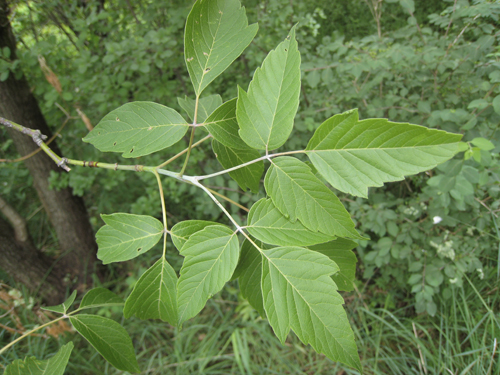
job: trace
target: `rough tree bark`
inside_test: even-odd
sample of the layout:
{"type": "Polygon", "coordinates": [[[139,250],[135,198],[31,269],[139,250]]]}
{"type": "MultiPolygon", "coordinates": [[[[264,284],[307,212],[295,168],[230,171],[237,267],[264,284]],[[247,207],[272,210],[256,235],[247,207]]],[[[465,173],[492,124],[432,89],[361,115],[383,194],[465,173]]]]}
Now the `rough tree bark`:
{"type": "Polygon", "coordinates": [[[17,272],[12,275],[16,281],[22,283],[31,291],[38,291],[42,297],[48,304],[53,305],[57,304],[61,302],[61,297],[65,295],[66,289],[60,278],[64,274],[64,270],[60,270],[53,260],[40,251],[34,246],[27,229],[25,220],[11,207],[0,197],[0,210],[6,217],[10,224],[0,216],[0,258],[2,262],[2,268],[10,270],[22,267],[23,274],[17,272]],[[55,272],[47,272],[52,268],[55,272]],[[30,266],[24,267],[27,263],[30,266]]]}
{"type": "MultiPolygon", "coordinates": [[[[97,247],[84,203],[82,199],[73,195],[69,188],[58,191],[50,190],[48,179],[51,171],[64,174],[47,155],[40,151],[34,156],[25,160],[25,164],[33,177],[34,185],[40,199],[57,234],[61,255],[51,273],[56,276],[60,283],[64,284],[64,280],[74,280],[76,285],[63,285],[83,290],[90,281],[96,262],[96,253],[97,247]]],[[[11,71],[7,80],[0,83],[0,116],[32,129],[39,129],[41,133],[50,137],[51,133],[35,99],[24,76],[16,78],[11,71]]],[[[25,257],[9,258],[13,253],[15,247],[10,239],[14,238],[13,229],[4,223],[0,228],[3,238],[0,242],[0,267],[17,280],[24,280],[26,285],[36,285],[37,280],[27,280],[27,276],[36,278],[35,273],[26,272],[40,266],[37,259],[41,259],[39,254],[33,254],[38,250],[31,245],[20,250],[19,243],[17,249],[24,252],[25,257]]],[[[8,0],[0,0],[0,48],[9,47],[11,54],[11,59],[15,59],[15,41],[9,21],[8,0]]],[[[8,134],[13,140],[18,152],[23,156],[35,150],[37,147],[31,138],[12,129],[8,129],[8,134]]],[[[53,141],[50,147],[61,156],[60,150],[53,141]]],[[[59,299],[65,298],[63,292],[59,299]]],[[[48,262],[43,261],[45,268],[48,262]]]]}

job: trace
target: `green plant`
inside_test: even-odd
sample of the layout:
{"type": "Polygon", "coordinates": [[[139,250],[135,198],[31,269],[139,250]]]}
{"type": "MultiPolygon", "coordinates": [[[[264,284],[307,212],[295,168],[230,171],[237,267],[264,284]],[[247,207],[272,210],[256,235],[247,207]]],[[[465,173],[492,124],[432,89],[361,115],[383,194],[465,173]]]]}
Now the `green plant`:
{"type": "MultiPolygon", "coordinates": [[[[338,196],[347,201],[348,210],[359,225],[359,230],[371,237],[370,241],[360,241],[358,252],[364,279],[383,289],[412,296],[417,313],[426,312],[434,316],[439,310],[436,300],[449,300],[453,285],[462,285],[464,275],[487,274],[487,267],[499,267],[492,259],[498,259],[499,236],[494,230],[500,203],[500,169],[498,165],[500,146],[498,135],[500,116],[499,35],[496,31],[500,9],[499,3],[485,0],[452,2],[442,13],[429,15],[427,24],[417,23],[412,14],[415,10],[414,1],[400,1],[409,16],[406,26],[393,31],[352,40],[336,35],[325,37],[321,46],[312,46],[304,56],[304,89],[312,105],[304,110],[296,126],[304,132],[322,116],[327,116],[357,106],[368,116],[390,118],[464,134],[462,152],[432,171],[387,186],[382,190],[372,190],[367,200],[338,196]]],[[[373,305],[384,302],[372,300],[373,305]]]]}
{"type": "MultiPolygon", "coordinates": [[[[406,123],[394,123],[384,119],[359,120],[357,109],[330,117],[318,127],[304,149],[279,152],[271,151],[282,147],[290,136],[298,107],[301,83],[300,56],[293,26],[286,39],[270,52],[256,71],[247,91],[238,86],[238,98],[224,102],[219,95],[201,96],[204,91],[248,46],[257,32],[257,24],[248,26],[246,15],[238,0],[197,0],[188,16],[185,31],[184,57],[194,89],[195,99],[180,99],[179,103],[192,121],[187,121],[174,109],[150,102],[131,102],[110,112],[84,139],[101,151],[120,152],[125,159],[145,156],[175,145],[190,131],[188,148],[157,166],[131,165],[73,160],[55,155],[43,141],[43,135],[2,118],[0,123],[28,134],[60,166],[69,171],[68,165],[151,173],[157,179],[162,210],[162,221],[151,216],[122,213],[101,216],[106,225],[97,232],[98,256],[105,264],[130,260],[148,251],[163,238],[163,253],[159,260],[141,276],[124,304],[124,316],[145,319],[160,319],[178,327],[201,311],[209,298],[222,289],[227,281],[238,279],[242,294],[262,317],[266,317],[282,344],[292,328],[301,341],[333,360],[361,369],[354,337],[338,290],[352,290],[356,258],[352,250],[357,244],[354,240],[364,240],[340,200],[325,183],[347,194],[366,198],[369,188],[427,170],[453,157],[459,150],[461,136],[406,123]],[[161,175],[200,189],[213,201],[225,216],[224,223],[199,220],[182,221],[169,229],[161,175]],[[269,163],[264,179],[265,196],[248,209],[203,184],[205,180],[228,174],[241,188],[258,194],[265,163],[269,163]],[[194,176],[188,175],[192,154],[197,146],[210,139],[216,156],[224,170],[206,175],[194,176]],[[178,275],[166,259],[168,236],[184,259],[178,275]],[[166,166],[185,154],[180,172],[169,171],[166,166]],[[235,204],[239,209],[232,215],[219,198],[235,204]]],[[[104,288],[90,290],[84,297],[79,308],[68,313],[76,294],[63,304],[47,309],[62,315],[57,320],[68,318],[76,329],[115,367],[132,372],[138,371],[130,337],[118,323],[96,315],[75,314],[86,308],[121,304],[118,297],[104,288]]],[[[55,366],[51,373],[62,373],[70,351],[68,346],[44,366],[55,366]]],[[[5,372],[20,371],[34,361],[30,359],[26,362],[16,361],[5,372]]]]}

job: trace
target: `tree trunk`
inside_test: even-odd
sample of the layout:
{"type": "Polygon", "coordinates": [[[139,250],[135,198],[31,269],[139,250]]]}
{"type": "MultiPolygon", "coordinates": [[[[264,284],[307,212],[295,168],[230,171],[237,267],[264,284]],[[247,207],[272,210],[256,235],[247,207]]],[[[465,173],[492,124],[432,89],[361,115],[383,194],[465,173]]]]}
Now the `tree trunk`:
{"type": "MultiPolygon", "coordinates": [[[[96,261],[96,252],[97,248],[87,212],[82,199],[73,195],[69,188],[58,191],[50,190],[48,180],[51,170],[61,174],[61,170],[43,151],[24,161],[33,178],[34,186],[54,228],[57,234],[60,248],[61,256],[56,262],[64,268],[72,280],[76,279],[76,287],[82,291],[91,280],[96,261]]],[[[10,72],[8,79],[0,83],[0,116],[32,129],[39,129],[41,133],[50,137],[51,133],[35,99],[24,76],[16,78],[13,72],[10,72]]],[[[9,10],[6,0],[0,0],[0,48],[9,47],[11,54],[11,59],[15,59],[15,42],[8,18],[9,10]]],[[[7,129],[19,153],[23,156],[38,148],[31,138],[12,129],[7,129]]],[[[10,242],[2,241],[0,245],[0,265],[8,273],[12,274],[16,265],[8,262],[6,258],[8,252],[15,248],[10,242]]],[[[57,154],[62,155],[56,144],[52,142],[51,147],[57,154]]],[[[36,252],[35,247],[23,247],[24,252],[36,252]]],[[[37,255],[33,254],[26,259],[37,260],[37,255]]]]}
{"type": "Polygon", "coordinates": [[[64,298],[66,291],[66,287],[61,281],[65,276],[64,269],[44,254],[36,249],[29,239],[22,241],[16,238],[15,232],[11,226],[4,220],[0,216],[0,256],[2,268],[6,270],[15,281],[24,284],[30,291],[34,293],[38,292],[44,301],[50,305],[55,305],[61,303],[64,298]]]}

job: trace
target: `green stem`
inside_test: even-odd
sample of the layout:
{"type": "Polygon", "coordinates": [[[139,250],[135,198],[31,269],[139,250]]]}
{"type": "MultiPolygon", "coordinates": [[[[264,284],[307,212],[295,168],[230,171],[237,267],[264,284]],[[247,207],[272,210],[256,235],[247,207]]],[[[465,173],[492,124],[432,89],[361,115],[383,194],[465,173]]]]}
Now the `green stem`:
{"type": "Polygon", "coordinates": [[[299,150],[295,151],[291,151],[278,153],[264,156],[261,157],[240,165],[221,171],[212,174],[194,177],[199,181],[220,175],[225,174],[230,172],[247,166],[260,161],[263,160],[269,160],[274,157],[281,156],[296,154],[303,153],[307,153],[307,151],[305,150],[299,150]]]}
{"type": "Polygon", "coordinates": [[[9,348],[26,337],[37,331],[63,319],[68,318],[66,317],[68,316],[64,315],[63,316],[44,324],[24,334],[11,342],[5,346],[1,349],[0,350],[0,355],[6,351],[9,348]]]}
{"type": "Polygon", "coordinates": [[[185,176],[184,177],[187,181],[200,188],[210,197],[223,212],[229,219],[237,229],[237,231],[241,231],[241,227],[234,219],[225,208],[217,199],[208,188],[207,188],[196,180],[196,178],[185,176]]]}
{"type": "Polygon", "coordinates": [[[163,219],[164,228],[163,243],[163,257],[165,257],[166,253],[166,242],[167,238],[168,226],[166,214],[166,209],[164,196],[163,189],[160,177],[157,171],[154,171],[154,173],[158,183],[161,202],[163,219]]]}
{"type": "Polygon", "coordinates": [[[33,140],[37,146],[41,148],[58,166],[69,172],[70,168],[66,164],[68,159],[61,158],[52,151],[42,140],[48,139],[46,135],[41,134],[40,130],[36,130],[30,129],[1,117],[0,118],[0,124],[1,124],[7,127],[13,128],[21,133],[29,135],[33,140]]]}
{"type": "MultiPolygon", "coordinates": [[[[169,159],[165,162],[157,166],[156,168],[159,169],[169,164],[187,152],[188,152],[189,148],[187,148],[182,151],[171,158],[169,159]]],[[[213,137],[211,136],[213,135],[208,135],[192,145],[192,148],[196,147],[200,144],[204,142],[206,140],[213,137]]]]}
{"type": "Polygon", "coordinates": [[[199,95],[197,95],[196,98],[195,105],[195,109],[193,119],[193,127],[191,131],[190,141],[188,146],[186,158],[184,162],[183,166],[178,175],[182,177],[186,169],[190,155],[194,138],[195,130],[196,128],[197,116],[199,101],[199,95]]]}
{"type": "Polygon", "coordinates": [[[145,171],[154,173],[155,167],[146,166],[142,165],[121,165],[117,163],[113,164],[91,161],[83,161],[70,159],[66,159],[67,163],[72,165],[83,166],[81,167],[99,168],[115,170],[123,170],[130,171],[141,172],[145,171]]]}
{"type": "Polygon", "coordinates": [[[208,188],[207,188],[212,194],[216,195],[232,204],[233,204],[247,212],[249,212],[249,209],[243,206],[229,198],[219,193],[212,189],[208,188]]]}

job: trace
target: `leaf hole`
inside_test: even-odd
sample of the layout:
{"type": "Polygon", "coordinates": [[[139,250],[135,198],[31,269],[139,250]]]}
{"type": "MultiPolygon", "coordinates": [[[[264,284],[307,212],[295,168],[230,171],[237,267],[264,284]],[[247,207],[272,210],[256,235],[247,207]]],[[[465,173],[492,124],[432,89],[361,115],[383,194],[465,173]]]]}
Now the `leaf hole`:
{"type": "Polygon", "coordinates": [[[115,142],[114,141],[113,146],[116,146],[117,142],[115,142]]]}
{"type": "Polygon", "coordinates": [[[212,68],[206,68],[204,71],[204,73],[208,73],[211,69],[212,68]]]}
{"type": "Polygon", "coordinates": [[[285,47],[284,51],[287,52],[288,51],[285,47]]]}
{"type": "Polygon", "coordinates": [[[187,62],[190,62],[195,58],[191,57],[187,59],[187,62]]]}
{"type": "Polygon", "coordinates": [[[130,151],[131,154],[134,150],[133,147],[130,151]]]}
{"type": "Polygon", "coordinates": [[[116,116],[116,121],[120,121],[121,120],[117,117],[116,116]]]}
{"type": "Polygon", "coordinates": [[[143,249],[140,247],[136,250],[139,252],[143,249]]]}

